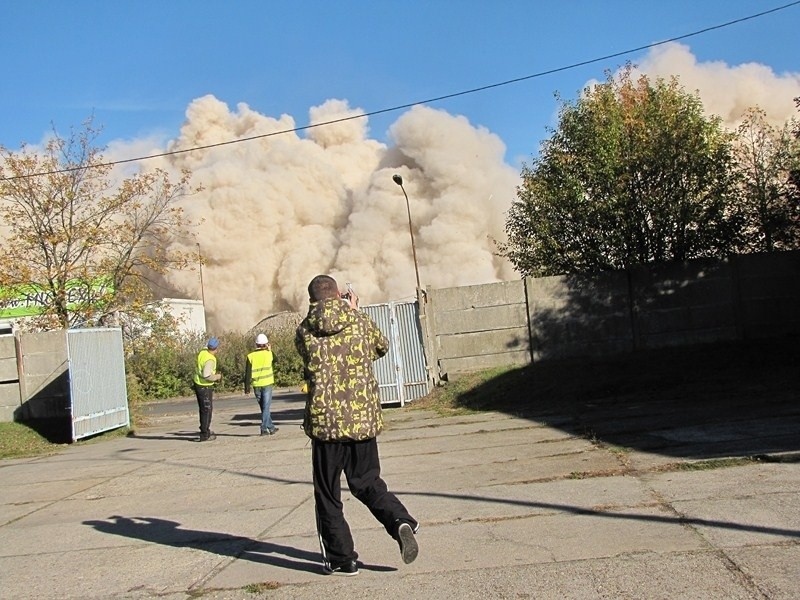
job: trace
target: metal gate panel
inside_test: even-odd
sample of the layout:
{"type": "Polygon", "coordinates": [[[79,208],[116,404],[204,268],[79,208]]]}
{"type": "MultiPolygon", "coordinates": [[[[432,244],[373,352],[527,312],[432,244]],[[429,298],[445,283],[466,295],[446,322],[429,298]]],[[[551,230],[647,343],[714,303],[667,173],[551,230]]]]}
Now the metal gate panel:
{"type": "Polygon", "coordinates": [[[128,407],[122,337],[121,330],[117,328],[68,329],[67,336],[72,432],[72,439],[76,440],[112,429],[129,425],[130,419],[128,407]]]}
{"type": "Polygon", "coordinates": [[[373,370],[378,382],[381,404],[399,403],[403,407],[405,400],[402,394],[403,389],[402,382],[402,366],[399,361],[397,349],[396,333],[389,304],[380,304],[362,307],[364,311],[372,318],[389,341],[389,352],[382,358],[373,362],[373,370]]]}
{"type": "Polygon", "coordinates": [[[363,310],[373,319],[389,341],[390,345],[389,353],[381,359],[373,362],[373,369],[379,385],[379,391],[382,405],[398,403],[402,406],[407,402],[425,396],[429,391],[425,358],[419,324],[417,303],[391,303],[365,306],[363,310]]]}
{"type": "Polygon", "coordinates": [[[403,367],[403,380],[405,401],[411,401],[426,396],[430,391],[421,329],[420,324],[418,303],[395,303],[393,307],[398,331],[400,360],[403,367]]]}

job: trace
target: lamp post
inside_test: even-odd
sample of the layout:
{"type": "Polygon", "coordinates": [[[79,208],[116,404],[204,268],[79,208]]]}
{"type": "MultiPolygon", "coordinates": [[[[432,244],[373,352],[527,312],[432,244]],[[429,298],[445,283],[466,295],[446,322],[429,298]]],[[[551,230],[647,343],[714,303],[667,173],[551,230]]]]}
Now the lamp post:
{"type": "Polygon", "coordinates": [[[401,188],[405,197],[407,208],[409,230],[411,241],[412,252],[415,272],[416,279],[417,297],[420,298],[421,294],[421,289],[419,273],[413,233],[409,199],[403,185],[403,178],[398,174],[394,174],[392,178],[395,183],[401,188]]]}
{"type": "Polygon", "coordinates": [[[203,272],[202,267],[202,259],[201,250],[199,242],[197,242],[198,261],[201,293],[201,299],[203,306],[205,305],[204,292],[203,272]]]}

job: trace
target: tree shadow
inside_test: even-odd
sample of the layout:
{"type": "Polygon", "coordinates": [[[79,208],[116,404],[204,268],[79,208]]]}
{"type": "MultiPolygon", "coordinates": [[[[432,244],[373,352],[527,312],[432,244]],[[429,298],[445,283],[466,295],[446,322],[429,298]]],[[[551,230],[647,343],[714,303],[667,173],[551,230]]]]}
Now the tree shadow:
{"type": "Polygon", "coordinates": [[[690,459],[702,459],[733,456],[758,456],[800,452],[800,339],[787,338],[747,342],[722,342],[674,348],[653,349],[606,357],[590,357],[544,361],[509,370],[459,395],[456,402],[459,406],[483,410],[497,410],[543,423],[606,445],[690,459]]]}
{"type": "MultiPolygon", "coordinates": [[[[507,355],[528,353],[529,364],[507,371],[458,396],[457,404],[472,408],[507,411],[607,445],[691,459],[795,453],[800,451],[800,324],[797,314],[799,252],[791,252],[635,266],[623,271],[529,279],[524,282],[526,326],[510,328],[506,343],[507,355]]],[[[481,311],[464,311],[464,319],[477,319],[484,313],[477,297],[481,311]]]]}
{"type": "Polygon", "coordinates": [[[725,530],[740,531],[793,538],[800,538],[800,530],[768,526],[744,524],[732,522],[675,515],[663,515],[621,512],[588,508],[564,504],[503,498],[479,495],[472,496],[458,494],[431,492],[410,492],[411,495],[440,498],[455,499],[473,502],[483,502],[541,509],[554,512],[596,517],[619,520],[633,520],[652,523],[675,524],[717,528],[725,530]]]}

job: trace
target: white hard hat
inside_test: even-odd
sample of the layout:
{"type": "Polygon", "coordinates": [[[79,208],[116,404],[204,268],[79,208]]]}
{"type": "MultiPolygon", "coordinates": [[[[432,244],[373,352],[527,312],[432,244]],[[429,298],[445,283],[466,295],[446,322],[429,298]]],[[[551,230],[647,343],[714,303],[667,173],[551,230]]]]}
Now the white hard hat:
{"type": "Polygon", "coordinates": [[[267,345],[268,343],[268,339],[266,335],[262,333],[261,333],[257,335],[256,340],[256,344],[259,345],[267,345]]]}

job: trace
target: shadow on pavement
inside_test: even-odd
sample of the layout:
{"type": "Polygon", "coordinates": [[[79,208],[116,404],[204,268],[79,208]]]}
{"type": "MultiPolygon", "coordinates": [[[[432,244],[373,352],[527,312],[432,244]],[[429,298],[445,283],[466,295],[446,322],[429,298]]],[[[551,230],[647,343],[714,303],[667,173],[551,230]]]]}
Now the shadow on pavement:
{"type": "Polygon", "coordinates": [[[699,526],[780,536],[795,538],[800,538],[800,530],[786,529],[781,528],[699,518],[685,517],[678,515],[671,516],[666,515],[641,514],[626,512],[615,512],[611,510],[601,510],[581,507],[572,505],[474,495],[465,495],[431,492],[404,492],[403,495],[412,495],[430,497],[454,499],[475,502],[501,504],[548,510],[555,512],[622,520],[634,520],[646,522],[699,526]]]}
{"type": "Polygon", "coordinates": [[[181,529],[178,522],[152,517],[126,517],[115,515],[106,520],[91,520],[82,522],[101,532],[170,546],[195,548],[224,556],[306,572],[320,572],[320,558],[318,554],[270,542],[209,531],[181,529]]]}
{"type": "Polygon", "coordinates": [[[460,394],[456,403],[470,408],[496,410],[537,421],[606,445],[689,459],[709,459],[735,455],[758,457],[765,455],[800,452],[800,343],[796,337],[747,343],[729,343],[645,351],[620,357],[542,362],[508,371],[460,394]]]}

